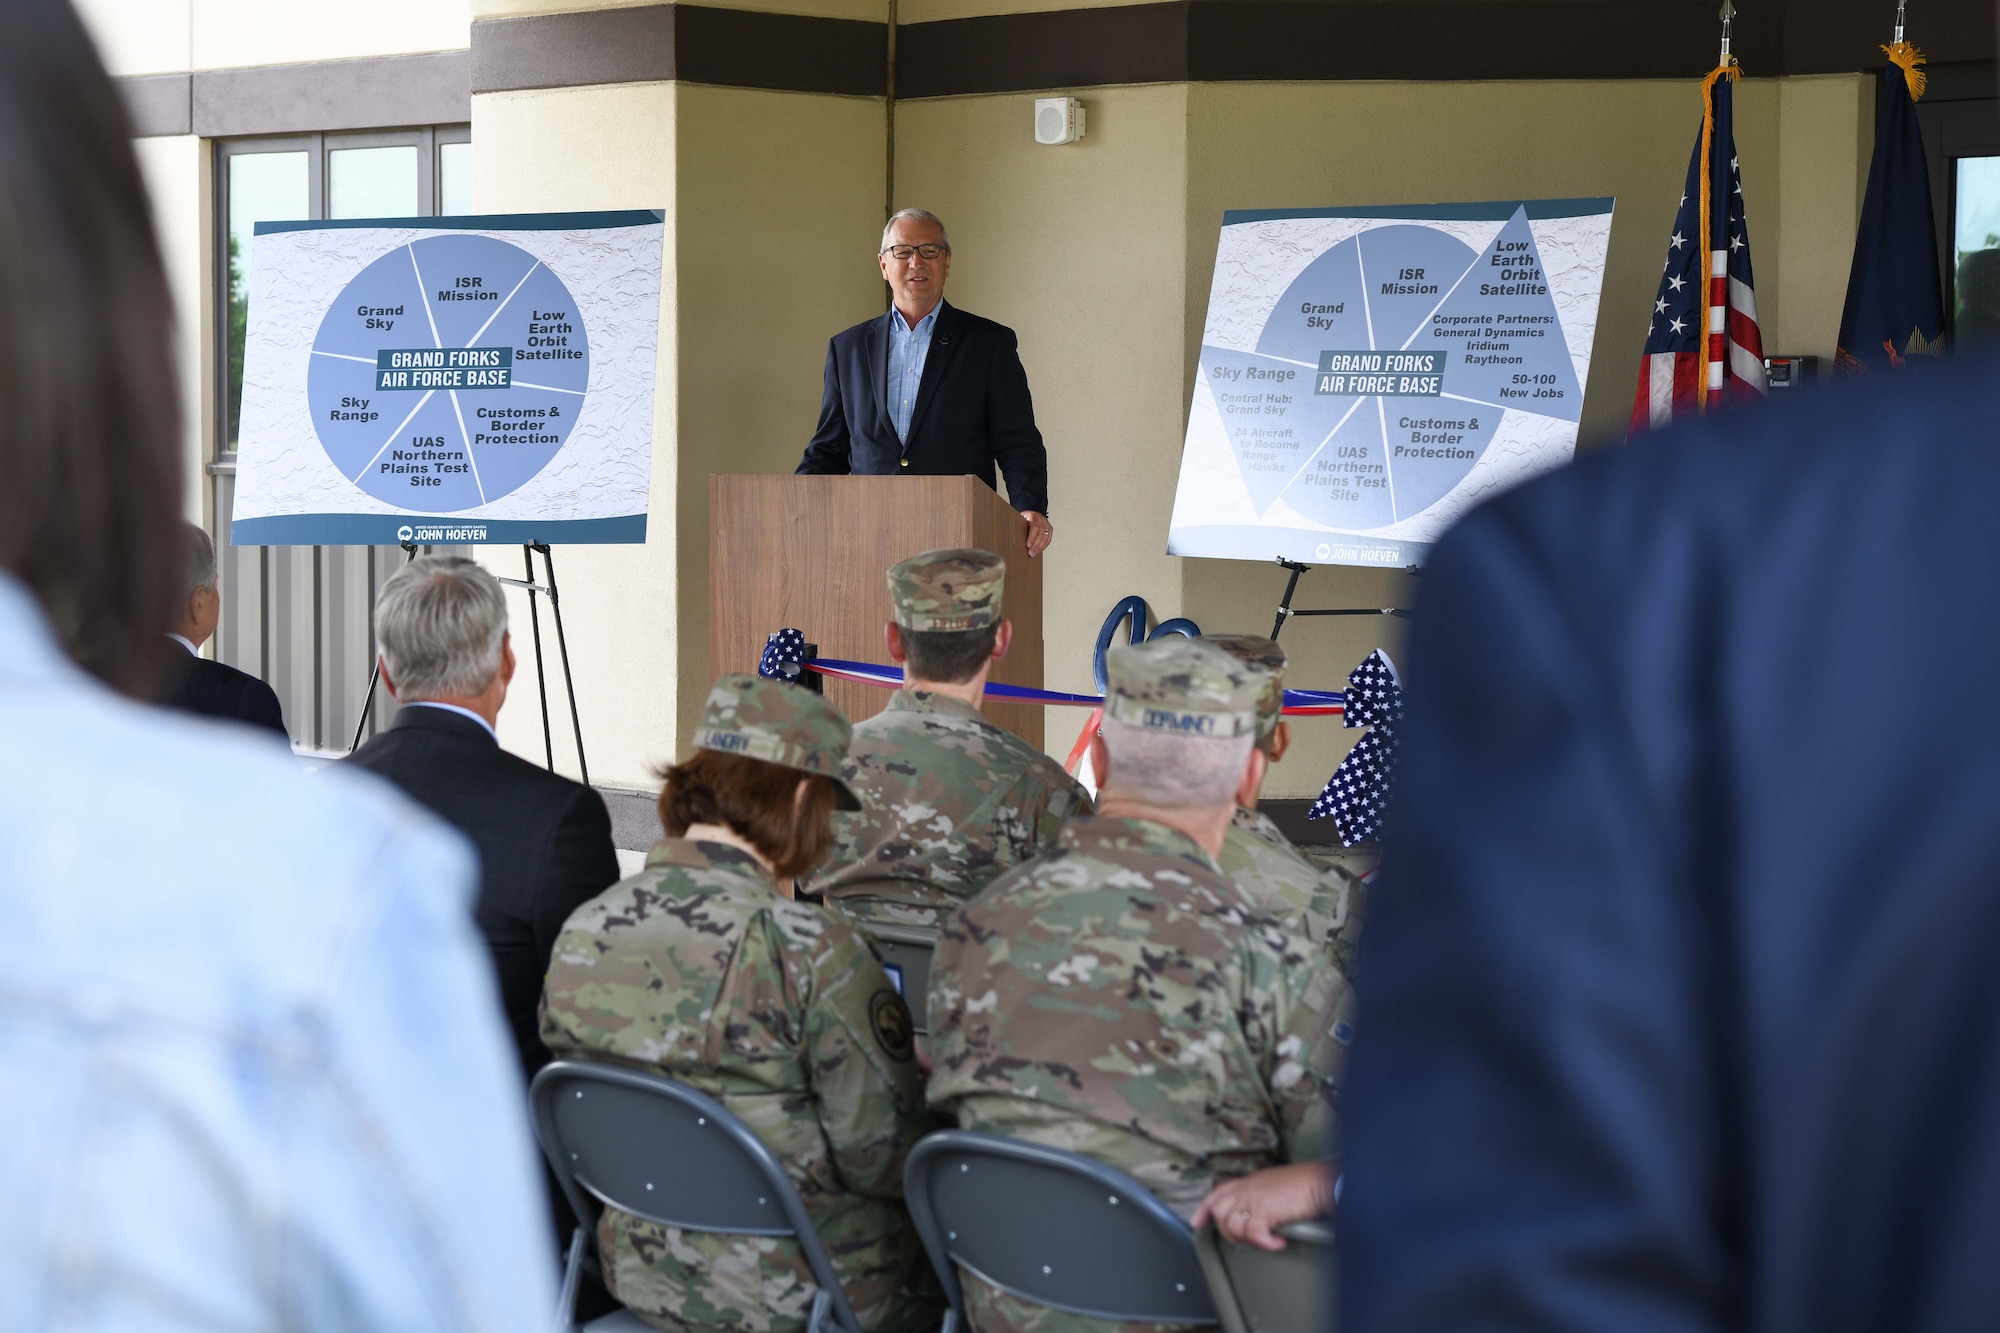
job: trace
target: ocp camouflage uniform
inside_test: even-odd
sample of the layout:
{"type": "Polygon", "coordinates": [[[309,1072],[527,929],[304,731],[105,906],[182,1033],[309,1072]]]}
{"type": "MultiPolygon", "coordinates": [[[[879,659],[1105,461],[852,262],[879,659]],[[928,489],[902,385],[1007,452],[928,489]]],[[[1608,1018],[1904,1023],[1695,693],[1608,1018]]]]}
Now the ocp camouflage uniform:
{"type": "MultiPolygon", "coordinates": [[[[541,1033],[553,1053],[603,1059],[664,1073],[718,1099],[773,1151],[796,1186],[858,1318],[869,1333],[913,1333],[938,1319],[942,1298],[902,1206],[901,1173],[907,1152],[928,1129],[907,1007],[854,929],[818,908],[788,900],[756,857],[728,843],[671,838],[655,845],[644,868],[573,913],[557,941],[544,992],[541,1033]]],[[[784,1333],[803,1327],[817,1289],[794,1240],[683,1231],[606,1208],[598,1229],[609,1289],[659,1328],[784,1333]]],[[[713,686],[694,745],[828,778],[842,809],[859,803],[835,774],[851,731],[846,719],[819,697],[794,686],[748,676],[727,676],[713,686]]]]}
{"type": "MultiPolygon", "coordinates": [[[[651,850],[644,870],[577,910],[557,941],[545,992],[541,1035],[554,1054],[606,1059],[663,1073],[719,1099],[772,1149],[797,1187],[863,1327],[887,1333],[934,1325],[940,1313],[932,1276],[901,1203],[901,1170],[908,1151],[928,1129],[907,1010],[855,930],[813,906],[787,901],[751,855],[725,844],[669,838],[651,850]]],[[[663,1329],[723,1328],[773,1333],[802,1328],[817,1288],[794,1240],[724,1235],[662,1226],[607,1208],[598,1228],[608,1287],[617,1298],[663,1329]]]]}
{"type": "MultiPolygon", "coordinates": [[[[1065,819],[1092,809],[1089,797],[1051,758],[988,720],[978,708],[943,693],[900,689],[883,712],[857,725],[841,773],[864,800],[863,812],[835,817],[835,846],[826,868],[809,888],[825,894],[827,905],[859,921],[931,927],[1000,873],[1047,850],[1065,819]]],[[[900,562],[886,573],[892,617],[904,631],[966,634],[1002,623],[1006,562],[991,552],[968,548],[929,551],[900,562]]]]}
{"type": "MultiPolygon", "coordinates": [[[[1350,979],[1359,936],[1364,891],[1354,879],[1339,869],[1322,869],[1306,859],[1268,817],[1253,809],[1240,807],[1234,813],[1218,859],[1223,868],[1251,900],[1327,950],[1330,960],[1350,979]]],[[[1211,635],[1203,640],[1225,651],[1259,677],[1256,720],[1257,745],[1273,756],[1274,737],[1282,718],[1287,655],[1273,639],[1244,635],[1211,635]]]]}
{"type": "Polygon", "coordinates": [[[1053,759],[987,720],[977,708],[945,695],[899,689],[882,713],[857,724],[841,773],[866,804],[863,812],[834,818],[835,843],[828,870],[812,883],[831,907],[858,920],[922,926],[937,926],[953,908],[1005,871],[1044,852],[1066,819],[1092,811],[1089,796],[1053,759]]]}
{"type": "Polygon", "coordinates": [[[1269,817],[1256,810],[1239,807],[1235,812],[1218,859],[1223,870],[1254,904],[1282,919],[1315,944],[1325,948],[1329,958],[1344,976],[1352,977],[1355,952],[1359,940],[1364,888],[1338,868],[1322,869],[1306,859],[1269,817]]]}
{"type": "MultiPolygon", "coordinates": [[[[1343,977],[1301,934],[1253,906],[1193,837],[1148,819],[1098,817],[1070,822],[1051,853],[1001,877],[947,920],[934,958],[929,993],[932,1107],[969,1128],[1072,1150],[1127,1172],[1185,1218],[1217,1181],[1329,1154],[1335,1114],[1330,1098],[1344,1064],[1351,996],[1343,977]]],[[[1108,657],[1107,723],[1197,740],[1241,737],[1254,729],[1257,680],[1218,648],[1196,641],[1172,640],[1114,650],[1108,657]]],[[[1079,1333],[1108,1325],[1030,1304],[971,1277],[964,1288],[975,1332],[1079,1333]]]]}
{"type": "MultiPolygon", "coordinates": [[[[929,996],[933,1069],[927,1091],[931,1106],[968,1129],[1027,1139],[1085,1154],[1131,1174],[1185,1217],[1216,1182],[1274,1165],[1327,1155],[1334,1113],[1328,1099],[1343,1064],[1352,996],[1340,974],[1286,925],[1251,908],[1210,857],[1186,834],[1145,820],[1093,818],[1066,826],[1053,853],[999,879],[947,921],[934,959],[929,996]]],[[[974,1329],[1103,1329],[1105,1324],[1032,1306],[972,1279],[965,1288],[974,1329]]]]}

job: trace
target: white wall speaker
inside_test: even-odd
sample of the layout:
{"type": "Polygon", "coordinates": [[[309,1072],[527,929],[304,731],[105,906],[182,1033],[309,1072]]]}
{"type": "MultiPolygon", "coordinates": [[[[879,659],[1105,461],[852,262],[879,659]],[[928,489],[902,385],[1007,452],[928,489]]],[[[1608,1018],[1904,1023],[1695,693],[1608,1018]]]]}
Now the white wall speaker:
{"type": "Polygon", "coordinates": [[[1036,142],[1046,145],[1058,145],[1071,143],[1085,137],[1085,108],[1077,98],[1037,98],[1034,103],[1034,129],[1036,142]]]}

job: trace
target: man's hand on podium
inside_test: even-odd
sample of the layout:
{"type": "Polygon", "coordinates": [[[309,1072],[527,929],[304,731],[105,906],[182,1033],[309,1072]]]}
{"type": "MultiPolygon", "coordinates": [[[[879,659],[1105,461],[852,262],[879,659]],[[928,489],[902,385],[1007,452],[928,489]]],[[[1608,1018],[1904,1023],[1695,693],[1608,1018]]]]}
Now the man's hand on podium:
{"type": "Polygon", "coordinates": [[[1027,554],[1031,557],[1039,556],[1051,545],[1054,532],[1053,524],[1041,513],[1024,510],[1022,515],[1027,521],[1029,530],[1027,537],[1027,554]]]}

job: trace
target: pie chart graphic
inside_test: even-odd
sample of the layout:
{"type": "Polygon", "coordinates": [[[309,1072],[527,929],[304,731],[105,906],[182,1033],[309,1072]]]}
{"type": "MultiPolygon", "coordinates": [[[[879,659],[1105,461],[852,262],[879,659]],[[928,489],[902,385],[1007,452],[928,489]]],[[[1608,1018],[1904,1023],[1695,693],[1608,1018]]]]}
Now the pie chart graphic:
{"type": "Polygon", "coordinates": [[[1281,499],[1291,512],[1334,532],[1376,531],[1423,514],[1441,501],[1470,474],[1508,416],[1578,423],[1583,393],[1525,208],[1519,208],[1483,251],[1437,229],[1416,225],[1382,226],[1329,247],[1291,282],[1268,315],[1253,351],[1204,345],[1200,363],[1252,505],[1260,519],[1281,499]]]}
{"type": "Polygon", "coordinates": [[[576,302],[560,278],[534,255],[501,239],[472,234],[448,234],[414,240],[374,259],[349,282],[321,320],[311,354],[306,391],[319,442],[335,468],[367,494],[395,508],[422,513],[456,513],[488,504],[516,491],[548,466],[565,445],[582,408],[589,382],[589,341],[576,302]]]}

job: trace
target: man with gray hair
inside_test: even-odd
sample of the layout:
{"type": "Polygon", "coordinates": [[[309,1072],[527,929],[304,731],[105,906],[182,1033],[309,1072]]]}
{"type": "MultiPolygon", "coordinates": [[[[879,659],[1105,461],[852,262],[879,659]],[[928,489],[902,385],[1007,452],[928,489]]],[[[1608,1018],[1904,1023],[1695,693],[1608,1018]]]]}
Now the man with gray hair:
{"type": "Polygon", "coordinates": [[[596,791],[521,759],[500,746],[495,725],[515,669],[503,590],[493,575],[462,555],[432,555],[415,558],[385,583],[374,611],[383,685],[402,706],[390,727],[356,750],[347,762],[383,776],[467,835],[480,855],[482,874],[475,916],[493,954],[504,1008],[526,1077],[550,1059],[539,1037],[537,1007],[555,941],[569,914],[619,878],[607,811],[596,791]]]}
{"type": "Polygon", "coordinates": [[[180,623],[168,634],[186,653],[165,700],[168,706],[183,712],[245,724],[270,731],[289,740],[279,700],[268,683],[225,663],[199,655],[219,624],[221,611],[216,547],[206,531],[194,524],[185,522],[183,537],[183,598],[180,623]]]}
{"type": "Polygon", "coordinates": [[[943,222],[925,209],[906,208],[889,217],[876,259],[893,298],[889,311],[837,334],[828,344],[820,419],[797,469],[798,474],[973,475],[998,490],[996,476],[1005,476],[1008,500],[1024,517],[1027,554],[1038,557],[1054,534],[1048,514],[1047,460],[1014,330],[944,303],[943,295],[953,256],[943,222]]]}
{"type": "MultiPolygon", "coordinates": [[[[1134,1176],[1186,1218],[1215,1183],[1287,1162],[1319,1159],[1329,1151],[1333,1112],[1327,1095],[1344,1063],[1349,995],[1345,981],[1318,948],[1244,899],[1215,859],[1234,811],[1262,777],[1266,757],[1255,746],[1260,676],[1210,644],[1178,637],[1111,651],[1104,728],[1093,742],[1093,769],[1102,776],[1097,817],[1071,819],[1052,852],[997,879],[947,920],[934,960],[929,995],[933,1068],[926,1091],[930,1106],[967,1129],[1034,1141],[1086,1154],[1134,1176]]],[[[964,1282],[968,1314],[979,1329],[1082,1329],[1090,1323],[1029,1304],[971,1276],[964,1282]]]]}

